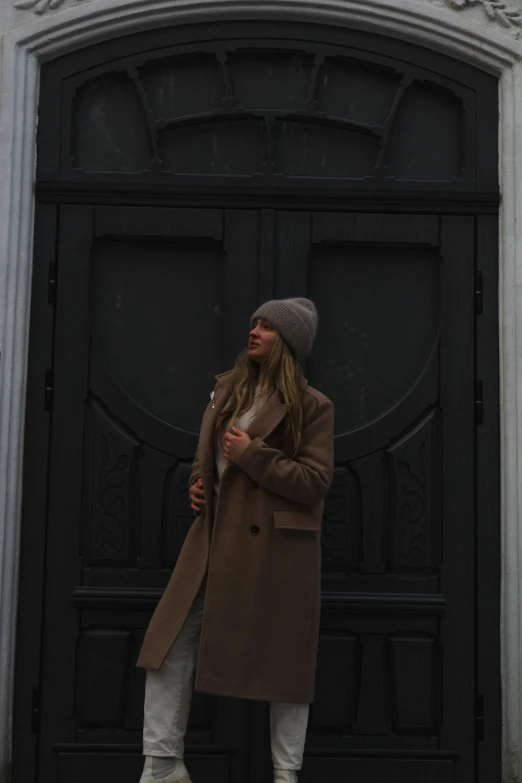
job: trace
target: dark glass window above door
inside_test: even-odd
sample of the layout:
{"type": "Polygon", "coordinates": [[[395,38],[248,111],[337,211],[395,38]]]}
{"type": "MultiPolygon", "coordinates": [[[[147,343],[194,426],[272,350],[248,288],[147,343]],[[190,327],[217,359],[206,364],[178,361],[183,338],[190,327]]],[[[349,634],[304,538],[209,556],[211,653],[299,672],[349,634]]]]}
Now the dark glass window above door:
{"type": "MultiPolygon", "coordinates": [[[[38,176],[44,179],[151,183],[278,186],[421,190],[432,189],[471,191],[485,189],[486,181],[477,169],[484,127],[495,120],[488,110],[496,90],[495,79],[465,66],[438,72],[418,63],[420,59],[391,51],[376,58],[366,50],[362,34],[343,46],[332,32],[330,45],[321,44],[296,33],[276,38],[261,35],[255,40],[220,38],[217,25],[210,40],[188,46],[165,45],[118,58],[116,48],[109,63],[76,69],[72,59],[63,58],[71,67],[49,66],[51,77],[43,86],[62,95],[62,121],[59,140],[49,134],[49,154],[45,155],[46,132],[42,137],[38,176]]],[[[495,149],[483,165],[495,170],[495,149]]]]}
{"type": "Polygon", "coordinates": [[[173,174],[267,175],[273,173],[287,176],[382,179],[387,178],[452,182],[474,174],[464,166],[465,120],[472,99],[469,93],[416,79],[410,69],[393,70],[337,57],[324,58],[311,52],[287,53],[283,50],[267,52],[245,51],[240,54],[217,50],[213,58],[205,53],[141,67],[126,66],[123,73],[104,74],[77,86],[72,103],[72,157],[74,169],[108,171],[154,171],[173,174]],[[434,144],[433,134],[443,133],[444,144],[434,144]]]}

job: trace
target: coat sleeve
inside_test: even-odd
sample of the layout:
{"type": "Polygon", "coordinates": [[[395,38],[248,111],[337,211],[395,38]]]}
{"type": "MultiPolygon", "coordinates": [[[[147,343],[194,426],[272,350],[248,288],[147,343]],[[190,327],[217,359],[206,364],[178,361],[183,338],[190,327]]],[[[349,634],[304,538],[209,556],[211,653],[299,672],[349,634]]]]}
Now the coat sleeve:
{"type": "Polygon", "coordinates": [[[246,448],[236,463],[247,475],[261,487],[286,499],[299,503],[311,506],[319,504],[327,494],[333,478],[334,458],[333,442],[334,428],[334,407],[331,401],[325,400],[318,403],[317,408],[304,425],[301,446],[295,458],[290,458],[279,449],[270,448],[261,438],[255,438],[246,448]]]}

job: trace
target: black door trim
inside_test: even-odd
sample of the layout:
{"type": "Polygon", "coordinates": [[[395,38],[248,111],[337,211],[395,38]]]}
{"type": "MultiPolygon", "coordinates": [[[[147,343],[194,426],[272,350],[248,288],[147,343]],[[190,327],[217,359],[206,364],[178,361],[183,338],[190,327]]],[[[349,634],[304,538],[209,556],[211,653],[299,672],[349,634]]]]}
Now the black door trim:
{"type": "Polygon", "coordinates": [[[37,202],[42,203],[115,205],[125,206],[214,207],[218,202],[221,208],[282,209],[288,208],[315,211],[325,210],[359,212],[387,212],[392,204],[394,212],[403,213],[450,214],[467,215],[487,214],[497,215],[500,199],[499,192],[484,193],[470,192],[457,193],[441,190],[437,192],[415,193],[407,191],[362,191],[341,189],[287,190],[259,187],[182,187],[149,185],[145,188],[140,184],[90,183],[76,183],[57,180],[38,182],[36,186],[37,202]]]}
{"type": "Polygon", "coordinates": [[[15,666],[14,718],[13,725],[13,780],[35,781],[36,769],[37,736],[40,716],[40,672],[44,607],[42,588],[45,582],[47,510],[51,414],[45,411],[45,375],[52,367],[54,335],[54,307],[49,301],[49,273],[55,259],[58,227],[58,207],[54,205],[38,205],[35,217],[35,243],[31,309],[31,335],[29,345],[23,475],[23,492],[18,608],[15,666]]]}
{"type": "Polygon", "coordinates": [[[500,449],[499,366],[498,249],[499,245],[497,217],[481,216],[476,218],[476,269],[482,273],[482,311],[476,314],[476,379],[482,381],[483,397],[482,423],[476,426],[476,596],[477,618],[476,630],[477,688],[476,742],[478,783],[488,783],[501,780],[501,741],[500,576],[501,565],[500,514],[500,449]],[[483,712],[481,726],[481,708],[483,712]]]}

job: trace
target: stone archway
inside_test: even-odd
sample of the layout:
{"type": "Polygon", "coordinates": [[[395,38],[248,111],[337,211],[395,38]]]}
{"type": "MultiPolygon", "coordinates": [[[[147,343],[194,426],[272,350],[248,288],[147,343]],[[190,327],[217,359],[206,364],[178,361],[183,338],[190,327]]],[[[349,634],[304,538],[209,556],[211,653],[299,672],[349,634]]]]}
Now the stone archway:
{"type": "MultiPolygon", "coordinates": [[[[520,733],[522,725],[521,680],[519,664],[522,642],[518,575],[522,558],[522,543],[518,531],[520,509],[517,489],[522,473],[519,451],[522,429],[517,418],[518,402],[522,393],[522,364],[517,355],[517,330],[520,326],[517,262],[522,240],[517,224],[519,204],[517,183],[522,175],[522,112],[517,97],[522,86],[520,59],[522,47],[515,38],[522,18],[499,3],[479,2],[470,10],[471,18],[422,1],[408,0],[397,6],[392,0],[354,4],[342,0],[318,3],[294,0],[270,2],[171,2],[167,0],[102,0],[84,1],[56,14],[63,3],[43,0],[20,0],[6,17],[2,77],[2,112],[0,117],[1,159],[0,235],[2,239],[0,278],[3,295],[1,345],[0,495],[3,499],[0,539],[4,555],[0,575],[0,635],[3,655],[0,671],[0,762],[7,761],[11,703],[18,552],[20,538],[21,478],[31,277],[33,206],[32,182],[34,166],[39,63],[69,50],[145,27],[202,20],[262,18],[315,21],[365,29],[411,40],[427,47],[442,50],[501,76],[501,120],[500,151],[503,204],[501,219],[500,303],[501,309],[502,513],[502,607],[503,681],[510,684],[503,694],[504,739],[504,777],[511,780],[519,773],[520,733]],[[485,11],[489,13],[490,23],[485,25],[485,11]]],[[[455,3],[462,10],[469,3],[455,3]]]]}

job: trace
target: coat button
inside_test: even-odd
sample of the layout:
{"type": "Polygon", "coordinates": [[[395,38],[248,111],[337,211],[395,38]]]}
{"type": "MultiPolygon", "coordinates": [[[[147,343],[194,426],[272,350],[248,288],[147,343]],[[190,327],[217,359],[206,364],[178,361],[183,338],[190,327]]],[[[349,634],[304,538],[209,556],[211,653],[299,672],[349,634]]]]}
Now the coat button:
{"type": "Polygon", "coordinates": [[[256,482],[252,482],[252,485],[253,489],[257,489],[258,488],[258,484],[256,482]]]}
{"type": "Polygon", "coordinates": [[[258,535],[260,531],[260,530],[259,526],[255,525],[252,525],[251,528],[251,533],[254,535],[258,535]]]}

